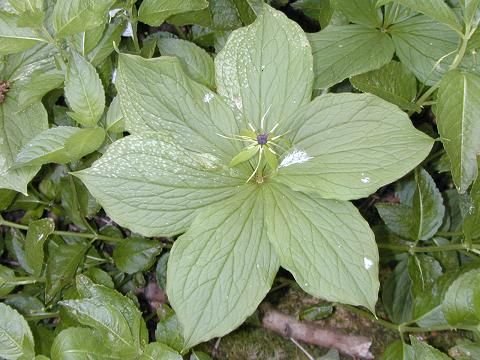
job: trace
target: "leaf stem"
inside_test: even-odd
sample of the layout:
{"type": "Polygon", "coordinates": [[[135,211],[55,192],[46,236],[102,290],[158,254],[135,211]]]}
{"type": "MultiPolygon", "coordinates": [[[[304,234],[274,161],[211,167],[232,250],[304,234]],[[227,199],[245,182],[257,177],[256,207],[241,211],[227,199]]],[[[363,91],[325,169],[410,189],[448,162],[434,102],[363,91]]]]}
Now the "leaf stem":
{"type": "Polygon", "coordinates": [[[24,315],[24,318],[28,321],[40,320],[45,319],[55,318],[60,316],[59,312],[35,312],[37,313],[32,313],[24,315]]]}
{"type": "Polygon", "coordinates": [[[433,252],[454,251],[465,251],[469,252],[471,251],[477,253],[480,249],[480,245],[476,244],[469,245],[461,243],[457,244],[451,244],[435,246],[412,246],[408,245],[386,244],[377,244],[380,249],[398,251],[402,252],[415,253],[433,252]]]}

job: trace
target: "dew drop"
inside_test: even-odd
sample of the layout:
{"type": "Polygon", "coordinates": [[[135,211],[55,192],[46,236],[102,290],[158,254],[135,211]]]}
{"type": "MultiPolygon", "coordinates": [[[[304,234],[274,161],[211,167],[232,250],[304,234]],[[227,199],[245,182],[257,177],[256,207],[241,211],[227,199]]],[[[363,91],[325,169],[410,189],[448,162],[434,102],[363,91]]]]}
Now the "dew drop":
{"type": "Polygon", "coordinates": [[[370,183],[371,179],[370,177],[366,176],[367,175],[363,173],[361,174],[362,178],[359,180],[363,183],[366,184],[370,183]]]}
{"type": "Polygon", "coordinates": [[[214,97],[215,96],[211,93],[206,93],[203,98],[203,102],[206,103],[210,103],[214,97]]]}
{"type": "Polygon", "coordinates": [[[309,286],[309,283],[304,283],[304,286],[307,287],[309,286]]]}
{"type": "Polygon", "coordinates": [[[343,45],[341,44],[337,46],[340,48],[343,48],[343,45]]]}
{"type": "Polygon", "coordinates": [[[364,265],[365,269],[369,270],[373,265],[373,261],[370,259],[366,257],[364,257],[364,265]]]}

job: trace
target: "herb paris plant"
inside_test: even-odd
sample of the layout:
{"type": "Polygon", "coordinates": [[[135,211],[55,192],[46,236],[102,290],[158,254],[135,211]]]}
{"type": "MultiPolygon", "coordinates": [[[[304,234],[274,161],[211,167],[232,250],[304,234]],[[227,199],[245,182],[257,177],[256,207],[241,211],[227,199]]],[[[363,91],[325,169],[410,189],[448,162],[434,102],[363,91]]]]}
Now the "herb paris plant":
{"type": "Polygon", "coordinates": [[[265,6],[263,14],[251,25],[233,32],[224,48],[215,59],[217,93],[187,77],[177,59],[166,57],[148,60],[132,55],[120,54],[117,81],[120,103],[130,135],[112,144],[103,157],[90,168],[76,173],[116,222],[146,236],[174,235],[185,232],[173,245],[168,264],[167,290],[170,301],[183,327],[186,347],[223,335],[238,326],[252,313],[269,290],[279,266],[289,269],[303,289],[312,295],[335,301],[364,306],[374,311],[378,289],[378,252],[372,232],[355,207],[348,201],[366,196],[410,171],[429,154],[433,140],[413,127],[407,115],[395,106],[369,94],[341,94],[320,96],[312,101],[313,70],[311,48],[301,28],[271,7],[265,6]],[[244,135],[246,130],[255,134],[254,151],[245,154],[244,148],[253,144],[244,135]],[[269,144],[278,133],[283,135],[269,144]],[[275,136],[268,133],[275,128],[275,136]]]}

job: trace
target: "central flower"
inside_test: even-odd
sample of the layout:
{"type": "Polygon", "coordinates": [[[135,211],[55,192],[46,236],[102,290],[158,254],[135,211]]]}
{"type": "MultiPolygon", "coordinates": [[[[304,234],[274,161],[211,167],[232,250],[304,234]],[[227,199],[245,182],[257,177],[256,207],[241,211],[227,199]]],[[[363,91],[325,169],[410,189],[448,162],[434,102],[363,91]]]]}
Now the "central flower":
{"type": "Polygon", "coordinates": [[[257,143],[262,146],[267,144],[269,135],[268,133],[263,133],[265,134],[258,134],[256,138],[257,138],[257,143]]]}

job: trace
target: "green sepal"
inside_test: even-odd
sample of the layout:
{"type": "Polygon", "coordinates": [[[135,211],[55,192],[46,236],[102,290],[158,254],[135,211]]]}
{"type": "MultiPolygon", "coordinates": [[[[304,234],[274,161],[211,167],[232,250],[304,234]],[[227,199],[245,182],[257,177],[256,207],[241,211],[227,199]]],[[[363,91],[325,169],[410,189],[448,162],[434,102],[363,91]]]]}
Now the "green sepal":
{"type": "Polygon", "coordinates": [[[257,154],[260,148],[256,145],[252,146],[250,146],[245,148],[232,159],[229,164],[230,167],[234,167],[237,165],[249,160],[257,154]]]}

